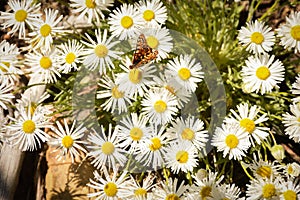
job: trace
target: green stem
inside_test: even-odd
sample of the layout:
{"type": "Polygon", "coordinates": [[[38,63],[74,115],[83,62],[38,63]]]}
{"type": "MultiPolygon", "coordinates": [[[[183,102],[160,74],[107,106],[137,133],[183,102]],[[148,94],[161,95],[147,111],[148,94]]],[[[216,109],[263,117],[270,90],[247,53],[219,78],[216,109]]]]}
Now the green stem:
{"type": "Polygon", "coordinates": [[[242,163],[241,161],[240,164],[244,171],[247,176],[252,180],[254,179],[248,172],[246,168],[242,163]]]}

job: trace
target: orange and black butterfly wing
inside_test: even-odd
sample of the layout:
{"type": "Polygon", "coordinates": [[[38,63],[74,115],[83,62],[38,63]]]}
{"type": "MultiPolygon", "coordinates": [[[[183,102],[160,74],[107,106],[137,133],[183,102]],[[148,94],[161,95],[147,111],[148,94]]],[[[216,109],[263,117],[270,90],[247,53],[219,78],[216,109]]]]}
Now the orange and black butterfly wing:
{"type": "Polygon", "coordinates": [[[148,45],[144,34],[141,34],[138,39],[136,49],[133,56],[132,65],[128,67],[131,69],[136,68],[137,68],[144,64],[146,64],[152,60],[155,59],[158,53],[157,49],[153,52],[151,47],[148,45]]]}

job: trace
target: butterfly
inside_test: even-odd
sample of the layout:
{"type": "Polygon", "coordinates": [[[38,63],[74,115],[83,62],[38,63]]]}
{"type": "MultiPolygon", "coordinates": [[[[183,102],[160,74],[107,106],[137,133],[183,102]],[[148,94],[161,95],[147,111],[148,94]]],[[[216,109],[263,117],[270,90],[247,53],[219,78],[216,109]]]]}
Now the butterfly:
{"type": "Polygon", "coordinates": [[[137,41],[136,49],[133,55],[132,65],[129,66],[130,69],[137,68],[143,65],[148,63],[153,60],[156,59],[158,52],[157,50],[154,50],[148,45],[144,34],[140,34],[140,35],[137,41]]]}

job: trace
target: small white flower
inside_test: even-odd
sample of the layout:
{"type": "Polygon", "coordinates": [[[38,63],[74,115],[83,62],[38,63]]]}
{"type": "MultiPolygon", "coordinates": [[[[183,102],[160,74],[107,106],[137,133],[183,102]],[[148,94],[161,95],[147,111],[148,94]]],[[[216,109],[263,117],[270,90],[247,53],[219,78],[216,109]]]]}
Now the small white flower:
{"type": "Polygon", "coordinates": [[[298,177],[300,174],[300,165],[298,163],[294,162],[292,163],[288,163],[285,168],[286,173],[291,176],[294,177],[298,177]]]}
{"type": "Polygon", "coordinates": [[[100,23],[100,16],[103,20],[105,18],[104,14],[101,12],[108,9],[106,8],[113,5],[113,0],[71,0],[70,3],[70,7],[74,9],[72,11],[75,13],[79,13],[78,18],[79,20],[85,17],[86,15],[88,23],[92,23],[92,20],[96,18],[96,22],[100,23]]]}
{"type": "Polygon", "coordinates": [[[138,94],[139,96],[143,97],[145,93],[148,93],[148,88],[154,85],[153,78],[155,77],[154,73],[156,72],[156,68],[154,65],[148,64],[142,66],[138,68],[129,69],[129,67],[132,63],[130,59],[127,56],[120,66],[125,72],[117,74],[116,82],[118,86],[118,89],[128,96],[135,98],[136,98],[138,94]]]}
{"type": "Polygon", "coordinates": [[[32,37],[30,41],[30,43],[33,47],[35,49],[41,48],[46,51],[50,50],[52,47],[53,42],[54,38],[57,34],[65,32],[63,29],[65,27],[57,25],[62,21],[63,16],[61,15],[58,17],[58,10],[49,9],[45,9],[45,20],[43,21],[33,22],[34,30],[28,34],[28,35],[32,37]]]}
{"type": "Polygon", "coordinates": [[[85,54],[83,64],[85,66],[90,70],[93,70],[98,69],[99,73],[101,74],[105,74],[106,72],[106,68],[110,69],[114,69],[114,65],[112,61],[115,59],[118,59],[120,54],[123,54],[123,52],[112,50],[116,47],[114,46],[120,42],[118,41],[113,41],[114,37],[113,36],[109,37],[108,36],[107,29],[105,29],[102,34],[100,29],[96,29],[95,32],[96,37],[96,41],[94,41],[87,33],[86,36],[89,41],[89,43],[84,41],[81,42],[87,46],[87,48],[84,53],[85,54]]]}
{"type": "Polygon", "coordinates": [[[162,88],[155,88],[157,89],[152,89],[146,94],[144,99],[143,99],[141,104],[142,106],[142,114],[146,116],[149,120],[149,121],[154,123],[157,124],[161,124],[163,125],[173,120],[173,116],[175,115],[178,110],[177,105],[178,107],[178,103],[174,95],[170,94],[169,92],[162,88]]]}
{"type": "Polygon", "coordinates": [[[58,52],[57,59],[59,64],[58,70],[62,72],[63,73],[69,73],[73,68],[76,72],[78,70],[78,66],[83,60],[82,56],[83,54],[83,45],[77,41],[75,40],[68,40],[68,42],[61,44],[58,48],[58,52]]]}
{"type": "Polygon", "coordinates": [[[0,108],[7,109],[7,106],[5,106],[9,103],[10,104],[12,99],[16,98],[15,97],[11,92],[13,89],[13,85],[9,83],[3,82],[0,81],[0,108]]]}
{"type": "Polygon", "coordinates": [[[280,187],[281,187],[280,190],[280,198],[281,200],[300,199],[300,190],[299,179],[289,179],[286,181],[281,182],[280,187]]]}
{"type": "Polygon", "coordinates": [[[143,0],[137,5],[140,13],[140,18],[141,16],[143,20],[146,25],[152,27],[150,26],[164,25],[164,24],[167,19],[167,10],[166,8],[160,0],[147,0],[149,1],[143,0]]]}
{"type": "Polygon", "coordinates": [[[295,48],[294,51],[295,53],[300,52],[300,12],[293,12],[289,15],[291,16],[286,17],[286,24],[283,25],[279,27],[278,32],[278,36],[281,37],[281,42],[279,43],[285,47],[283,48],[290,49],[295,48]]]}
{"type": "Polygon", "coordinates": [[[266,54],[262,55],[260,55],[250,56],[246,62],[246,66],[243,67],[242,72],[242,79],[244,83],[247,90],[258,93],[259,92],[259,90],[262,95],[266,93],[267,92],[271,92],[274,87],[278,87],[279,83],[284,80],[284,77],[285,69],[281,61],[277,60],[274,61],[275,57],[273,54],[270,58],[270,56],[266,54]]]}
{"type": "Polygon", "coordinates": [[[58,121],[56,122],[57,128],[52,127],[53,132],[54,131],[55,135],[50,140],[48,143],[52,146],[58,147],[55,151],[60,151],[60,154],[56,155],[58,159],[66,159],[67,156],[71,157],[72,163],[73,163],[76,156],[80,156],[80,151],[86,153],[87,153],[87,150],[81,145],[86,143],[87,142],[81,140],[84,135],[85,130],[86,131],[85,127],[82,126],[85,124],[80,124],[80,125],[76,127],[76,121],[73,122],[71,128],[69,128],[66,118],[64,118],[64,126],[58,121]]]}
{"type": "Polygon", "coordinates": [[[122,149],[120,143],[120,139],[117,135],[117,131],[112,131],[112,127],[110,123],[108,131],[107,136],[103,127],[102,125],[99,131],[99,132],[93,129],[93,133],[89,135],[87,140],[92,144],[87,146],[90,150],[91,151],[87,154],[93,158],[92,164],[98,169],[102,169],[102,168],[107,166],[108,164],[108,169],[114,168],[112,169],[116,170],[117,168],[117,164],[121,166],[122,168],[127,160],[127,159],[125,155],[126,151],[122,149]]]}
{"type": "Polygon", "coordinates": [[[251,52],[255,54],[268,52],[272,50],[272,46],[274,45],[275,39],[274,33],[271,28],[272,27],[266,26],[264,22],[260,22],[257,20],[254,22],[247,23],[247,27],[242,27],[239,31],[238,39],[242,45],[247,47],[246,50],[251,52]]]}
{"type": "Polygon", "coordinates": [[[140,32],[141,27],[143,23],[142,19],[138,17],[140,13],[139,13],[137,8],[132,5],[128,4],[122,4],[122,6],[111,12],[109,16],[108,23],[110,26],[110,32],[111,32],[113,36],[119,37],[120,40],[124,40],[136,37],[140,32]]]}
{"type": "Polygon", "coordinates": [[[129,96],[120,90],[118,85],[115,82],[114,72],[113,74],[112,72],[112,79],[107,76],[104,75],[101,80],[101,83],[99,83],[100,88],[101,89],[97,91],[97,94],[96,98],[98,99],[109,98],[100,106],[102,106],[104,110],[109,111],[113,114],[116,110],[118,114],[119,114],[123,112],[127,112],[127,106],[132,104],[129,96]]]}
{"type": "Polygon", "coordinates": [[[159,186],[155,187],[154,192],[154,199],[160,199],[158,200],[167,199],[181,199],[185,194],[187,187],[185,186],[183,181],[177,182],[180,180],[176,178],[174,178],[174,180],[171,178],[169,178],[167,182],[166,180],[162,182],[161,181],[161,186],[159,186]]]}
{"type": "Polygon", "coordinates": [[[300,93],[300,74],[298,74],[297,78],[296,76],[296,80],[292,85],[292,91],[291,89],[292,94],[298,95],[296,96],[298,97],[296,97],[291,100],[295,103],[296,103],[300,102],[300,95],[299,97],[300,93]]]}
{"type": "Polygon", "coordinates": [[[30,151],[36,150],[41,147],[41,143],[49,140],[49,135],[42,130],[45,128],[52,128],[49,122],[45,121],[45,117],[44,117],[43,113],[36,112],[32,113],[31,105],[27,105],[27,107],[19,107],[17,110],[18,113],[15,118],[9,118],[14,122],[6,128],[11,131],[12,131],[12,135],[9,139],[14,145],[18,145],[20,150],[25,151],[29,150],[30,151]]]}
{"type": "Polygon", "coordinates": [[[40,8],[40,2],[39,4],[35,4],[34,5],[33,0],[20,0],[22,1],[16,0],[8,0],[8,4],[10,8],[11,9],[6,12],[0,12],[0,20],[4,20],[4,23],[2,24],[3,28],[5,28],[12,27],[8,34],[15,34],[18,30],[19,32],[19,36],[18,34],[19,39],[24,38],[25,38],[26,34],[26,27],[24,26],[28,25],[32,30],[33,26],[33,23],[42,20],[40,19],[41,15],[39,12],[40,8]],[[14,12],[9,12],[11,10],[14,12]]]}
{"type": "Polygon", "coordinates": [[[287,112],[283,114],[283,120],[282,122],[286,128],[285,129],[285,134],[287,134],[288,135],[290,139],[292,139],[296,142],[300,142],[300,105],[295,103],[294,103],[290,105],[290,112],[293,114],[291,114],[287,112]]]}
{"type": "Polygon", "coordinates": [[[198,60],[198,63],[194,57],[193,59],[191,55],[181,55],[177,57],[168,62],[165,73],[168,79],[174,79],[180,84],[187,90],[193,92],[196,90],[197,86],[198,83],[202,81],[204,74],[201,70],[202,70],[202,66],[198,60]]]}
{"type": "Polygon", "coordinates": [[[216,187],[212,187],[211,194],[211,196],[209,196],[208,195],[207,200],[227,200],[225,199],[232,200],[243,200],[239,197],[241,193],[240,187],[239,189],[235,184],[229,185],[231,184],[224,184],[216,187]]]}
{"type": "Polygon", "coordinates": [[[260,127],[259,124],[268,120],[268,117],[266,117],[267,114],[260,116],[258,114],[260,110],[256,105],[252,106],[249,109],[249,105],[246,103],[242,103],[237,106],[238,113],[232,109],[230,111],[234,115],[226,119],[227,123],[234,123],[239,124],[240,127],[244,129],[248,133],[250,137],[250,141],[253,146],[255,146],[253,139],[259,144],[261,144],[261,141],[266,139],[269,135],[268,130],[269,132],[269,127],[260,127]]]}
{"type": "Polygon", "coordinates": [[[248,133],[244,131],[245,130],[238,125],[234,124],[222,124],[222,127],[217,127],[213,136],[212,141],[212,145],[216,147],[218,152],[221,151],[223,152],[223,157],[225,157],[229,154],[229,160],[233,159],[236,160],[240,160],[245,156],[247,151],[251,144],[249,141],[249,137],[248,133]]]}
{"type": "Polygon", "coordinates": [[[105,167],[101,170],[103,173],[104,177],[100,176],[100,174],[96,171],[94,172],[95,180],[90,179],[90,183],[87,184],[88,187],[92,188],[94,192],[87,195],[89,198],[94,197],[99,200],[114,200],[123,199],[126,195],[126,191],[128,188],[129,181],[127,175],[127,171],[123,171],[123,173],[119,175],[118,171],[113,171],[113,172],[112,176],[105,167]]]}
{"type": "Polygon", "coordinates": [[[51,51],[43,52],[39,52],[34,50],[32,53],[29,53],[24,56],[26,57],[25,64],[31,67],[27,70],[32,73],[31,74],[31,78],[35,78],[41,82],[48,83],[53,83],[57,81],[57,77],[55,76],[61,77],[60,73],[59,73],[57,67],[58,69],[59,64],[57,61],[56,56],[57,54],[55,50],[51,51]]]}
{"type": "Polygon", "coordinates": [[[170,168],[173,173],[177,174],[182,171],[186,173],[189,172],[193,171],[193,168],[197,166],[197,159],[198,155],[197,154],[197,150],[190,142],[186,141],[181,141],[177,140],[176,142],[171,143],[167,149],[167,154],[166,152],[165,157],[166,167],[170,168]]]}

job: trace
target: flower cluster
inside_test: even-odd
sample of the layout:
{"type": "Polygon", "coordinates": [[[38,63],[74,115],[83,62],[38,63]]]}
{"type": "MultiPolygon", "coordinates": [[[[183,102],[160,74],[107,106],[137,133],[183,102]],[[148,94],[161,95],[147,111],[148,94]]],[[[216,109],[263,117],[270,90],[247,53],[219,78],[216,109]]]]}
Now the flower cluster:
{"type": "MultiPolygon", "coordinates": [[[[199,46],[182,44],[189,40],[178,42],[178,38],[168,26],[168,13],[166,4],[158,0],[142,0],[133,4],[125,3],[116,5],[112,0],[70,0],[69,8],[72,14],[65,16],[60,14],[59,9],[48,8],[41,12],[41,3],[36,4],[34,0],[8,0],[8,11],[0,11],[1,28],[6,32],[6,36],[21,42],[16,44],[3,40],[0,45],[0,140],[17,147],[23,151],[34,151],[40,149],[45,143],[54,148],[57,160],[65,160],[70,159],[72,163],[88,160],[95,167],[94,177],[88,180],[89,196],[96,199],[212,199],[300,199],[300,189],[298,181],[300,171],[300,165],[293,161],[283,162],[285,156],[283,146],[277,143],[269,120],[275,116],[261,105],[256,105],[248,101],[238,100],[236,105],[229,101],[231,109],[218,126],[211,126],[216,116],[203,116],[199,107],[202,90],[206,90],[204,82],[213,78],[205,59],[198,54],[203,50],[199,46]],[[87,80],[74,84],[75,76],[89,73],[98,78],[93,100],[98,115],[93,123],[73,115],[70,108],[77,95],[84,98],[90,91],[86,88],[80,93],[76,92],[76,87],[87,80]],[[242,189],[232,181],[236,172],[226,173],[229,163],[238,168],[249,180],[242,189]],[[71,100],[63,104],[62,99],[71,100]]],[[[277,37],[286,52],[294,49],[295,54],[300,53],[300,12],[293,12],[286,19],[286,23],[274,31],[264,22],[257,20],[248,23],[236,32],[235,39],[239,49],[244,48],[249,56],[243,65],[237,78],[242,82],[240,88],[244,94],[253,94],[262,99],[278,89],[285,79],[286,69],[273,50],[277,37]]],[[[300,142],[300,85],[300,75],[291,86],[291,94],[296,97],[291,100],[290,111],[280,115],[286,136],[296,143],[300,142]]],[[[206,113],[219,102],[213,102],[212,97],[204,100],[207,104],[206,113]]],[[[217,90],[217,84],[211,88],[217,90]]],[[[89,112],[86,118],[92,118],[89,112]]]]}

